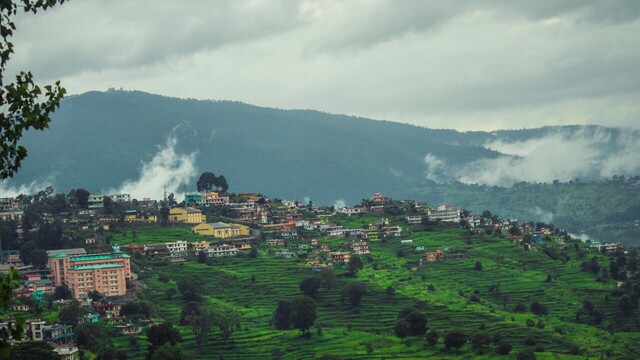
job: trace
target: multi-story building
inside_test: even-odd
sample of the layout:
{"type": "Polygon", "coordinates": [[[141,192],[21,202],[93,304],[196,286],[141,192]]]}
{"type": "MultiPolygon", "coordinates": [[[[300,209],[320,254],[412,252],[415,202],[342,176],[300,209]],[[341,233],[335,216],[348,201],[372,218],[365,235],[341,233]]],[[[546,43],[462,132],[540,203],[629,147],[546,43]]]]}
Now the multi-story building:
{"type": "Polygon", "coordinates": [[[224,257],[233,256],[237,255],[238,251],[235,247],[230,245],[224,244],[220,245],[212,245],[207,251],[207,256],[210,257],[224,257]]]}
{"type": "Polygon", "coordinates": [[[174,208],[170,210],[169,215],[169,222],[181,223],[196,224],[206,223],[206,216],[198,209],[190,207],[184,207],[180,208],[174,208]]]}
{"type": "Polygon", "coordinates": [[[126,294],[126,280],[131,278],[130,259],[128,255],[118,252],[111,253],[84,255],[69,255],[62,253],[55,254],[49,256],[49,264],[55,285],[58,286],[65,284],[69,287],[76,299],[80,299],[84,297],[91,291],[97,291],[107,296],[122,296],[126,294]]]}
{"type": "Polygon", "coordinates": [[[209,223],[201,224],[197,225],[192,228],[192,232],[196,233],[200,235],[205,235],[214,236],[218,238],[226,238],[240,236],[249,236],[249,228],[246,226],[238,224],[230,224],[219,222],[214,223],[209,223]]]}
{"type": "Polygon", "coordinates": [[[109,195],[109,199],[110,197],[112,201],[118,203],[127,203],[131,202],[131,198],[130,194],[112,194],[114,195],[109,195]]]}
{"type": "Polygon", "coordinates": [[[429,222],[430,221],[457,222],[461,222],[461,210],[453,207],[447,204],[442,204],[435,209],[430,209],[428,215],[429,222]]]}
{"type": "Polygon", "coordinates": [[[101,208],[104,206],[104,195],[96,194],[90,194],[88,200],[88,206],[90,209],[101,208]]]}

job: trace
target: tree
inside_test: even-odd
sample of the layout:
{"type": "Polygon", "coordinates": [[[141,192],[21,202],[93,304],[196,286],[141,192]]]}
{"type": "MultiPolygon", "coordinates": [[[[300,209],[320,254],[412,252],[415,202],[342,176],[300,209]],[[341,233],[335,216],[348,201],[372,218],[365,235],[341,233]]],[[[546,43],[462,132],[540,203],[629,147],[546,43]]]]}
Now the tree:
{"type": "Polygon", "coordinates": [[[439,337],[439,335],[437,331],[435,330],[430,330],[426,335],[426,340],[430,347],[431,346],[435,346],[437,344],[439,337]]]}
{"type": "Polygon", "coordinates": [[[476,333],[471,339],[471,343],[473,348],[478,351],[484,351],[491,343],[491,337],[486,333],[476,333]]]}
{"type": "Polygon", "coordinates": [[[328,291],[332,289],[337,283],[336,276],[334,271],[329,269],[327,269],[320,272],[320,276],[327,290],[328,291]]]}
{"type": "Polygon", "coordinates": [[[75,326],[77,325],[82,315],[82,311],[80,305],[77,301],[72,301],[67,305],[59,312],[58,316],[59,322],[75,326]]]}
{"type": "MultiPolygon", "coordinates": [[[[6,314],[9,303],[13,295],[13,290],[17,289],[20,285],[20,277],[15,267],[11,267],[8,273],[0,275],[0,314],[6,314]]],[[[8,322],[6,330],[0,332],[0,358],[8,358],[10,352],[9,341],[9,335],[15,340],[20,340],[22,336],[25,322],[23,318],[17,318],[15,322],[16,323],[8,322]]]]}
{"type": "Polygon", "coordinates": [[[44,99],[42,89],[35,83],[31,72],[21,72],[16,77],[16,83],[4,84],[4,73],[14,47],[11,38],[16,27],[12,18],[20,11],[27,13],[36,13],[40,10],[45,10],[59,3],[63,4],[64,0],[22,0],[14,2],[9,0],[1,2],[0,11],[1,22],[0,31],[0,106],[3,110],[0,114],[0,138],[2,142],[0,153],[0,179],[5,179],[13,176],[20,167],[22,160],[28,155],[25,147],[19,144],[24,132],[30,129],[43,130],[48,127],[51,120],[50,116],[59,106],[60,101],[66,92],[57,81],[54,86],[48,85],[44,86],[44,99]]]}
{"type": "Polygon", "coordinates": [[[206,191],[211,191],[215,187],[225,192],[227,191],[229,186],[225,177],[221,175],[222,176],[215,176],[215,174],[211,172],[205,172],[201,174],[201,175],[196,185],[197,191],[201,192],[206,191]]]}
{"type": "Polygon", "coordinates": [[[519,351],[516,357],[517,360],[534,360],[536,359],[536,355],[530,350],[526,349],[519,351]]]}
{"type": "Polygon", "coordinates": [[[145,319],[149,319],[154,314],[153,305],[151,302],[142,300],[140,301],[134,301],[128,302],[122,305],[120,311],[120,316],[125,316],[133,320],[145,319]]]}
{"type": "Polygon", "coordinates": [[[423,335],[426,333],[427,317],[423,313],[416,309],[408,308],[404,308],[398,315],[397,320],[395,326],[395,330],[396,336],[402,338],[406,336],[414,336],[423,335]]]}
{"type": "Polygon", "coordinates": [[[53,296],[53,300],[65,300],[72,299],[73,295],[71,291],[67,285],[66,284],[62,284],[62,285],[55,288],[53,296]]]}
{"type": "Polygon", "coordinates": [[[447,349],[454,348],[456,349],[456,352],[458,352],[459,348],[463,346],[467,341],[469,337],[465,333],[458,331],[452,331],[445,334],[444,339],[444,344],[447,349]]]}
{"type": "Polygon", "coordinates": [[[482,269],[482,263],[480,261],[476,261],[475,264],[474,269],[477,271],[481,271],[482,269]]]}
{"type": "Polygon", "coordinates": [[[319,278],[315,277],[310,277],[312,278],[307,278],[302,280],[299,285],[301,292],[305,295],[315,299],[317,295],[317,293],[321,285],[321,281],[319,278]]]}
{"type": "Polygon", "coordinates": [[[205,310],[200,312],[197,316],[192,316],[188,318],[188,322],[193,333],[195,338],[198,352],[200,352],[202,346],[207,340],[212,327],[214,324],[214,315],[210,312],[205,310]]]}
{"type": "Polygon", "coordinates": [[[90,192],[82,188],[77,189],[72,189],[67,196],[72,206],[82,208],[87,208],[88,204],[88,200],[90,195],[90,192]]]}
{"type": "Polygon", "coordinates": [[[359,255],[355,255],[351,257],[347,266],[347,268],[349,272],[352,276],[355,276],[359,270],[360,270],[364,267],[362,260],[359,255]]]}
{"type": "Polygon", "coordinates": [[[196,301],[200,300],[201,296],[205,294],[205,286],[204,280],[200,277],[192,275],[191,276],[187,276],[178,281],[177,287],[180,292],[185,300],[196,301]]]}
{"type": "Polygon", "coordinates": [[[183,360],[188,359],[184,356],[183,356],[179,348],[173,344],[166,343],[161,346],[150,356],[150,360],[183,360]]]}
{"type": "Polygon", "coordinates": [[[360,304],[362,299],[367,293],[367,288],[366,284],[358,282],[354,282],[346,285],[343,290],[343,295],[347,297],[352,305],[357,309],[360,304]]]}
{"type": "Polygon", "coordinates": [[[147,358],[152,358],[155,351],[164,345],[167,344],[174,346],[182,340],[180,334],[176,328],[169,322],[165,322],[160,324],[151,326],[147,328],[147,339],[149,343],[147,358]]]}
{"type": "Polygon", "coordinates": [[[202,312],[201,306],[198,302],[190,301],[185,304],[181,312],[179,323],[179,325],[184,326],[189,324],[190,319],[199,316],[202,312]]]}
{"type": "Polygon", "coordinates": [[[213,314],[213,322],[216,327],[218,327],[222,334],[224,340],[226,341],[233,335],[234,329],[239,327],[240,323],[241,315],[236,311],[232,309],[223,309],[225,308],[216,310],[213,314]]]}
{"type": "Polygon", "coordinates": [[[303,335],[312,327],[317,317],[315,300],[307,296],[302,296],[295,299],[291,302],[291,312],[290,317],[292,326],[300,330],[303,335]]]}
{"type": "Polygon", "coordinates": [[[539,316],[543,316],[548,314],[548,308],[543,304],[536,301],[535,301],[530,304],[530,311],[539,316]]]}
{"type": "Polygon", "coordinates": [[[277,330],[288,330],[292,328],[291,316],[292,308],[292,302],[288,300],[279,300],[276,309],[273,314],[271,322],[277,330]]]}
{"type": "Polygon", "coordinates": [[[506,355],[510,353],[512,349],[512,346],[508,341],[504,340],[500,340],[497,345],[497,349],[496,350],[498,354],[502,355],[506,355]]]}
{"type": "Polygon", "coordinates": [[[395,293],[395,288],[392,286],[388,286],[386,289],[386,293],[389,298],[393,297],[395,293]]]}
{"type": "Polygon", "coordinates": [[[60,358],[53,350],[52,346],[45,342],[37,341],[29,341],[17,345],[11,348],[11,352],[8,358],[11,360],[56,360],[60,358]]]}

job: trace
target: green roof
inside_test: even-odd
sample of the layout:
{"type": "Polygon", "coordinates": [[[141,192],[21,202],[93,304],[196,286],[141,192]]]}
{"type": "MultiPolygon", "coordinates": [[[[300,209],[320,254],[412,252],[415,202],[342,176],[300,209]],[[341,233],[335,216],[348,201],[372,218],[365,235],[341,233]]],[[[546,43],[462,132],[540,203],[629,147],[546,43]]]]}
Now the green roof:
{"type": "Polygon", "coordinates": [[[97,264],[95,265],[84,265],[73,267],[72,267],[68,270],[75,271],[90,270],[95,269],[99,269],[114,268],[123,267],[123,265],[121,264],[97,264]]]}
{"type": "Polygon", "coordinates": [[[128,258],[129,256],[125,254],[122,254],[118,256],[110,254],[100,254],[98,255],[90,255],[76,256],[72,257],[69,259],[71,262],[84,261],[103,260],[119,258],[128,258]]]}

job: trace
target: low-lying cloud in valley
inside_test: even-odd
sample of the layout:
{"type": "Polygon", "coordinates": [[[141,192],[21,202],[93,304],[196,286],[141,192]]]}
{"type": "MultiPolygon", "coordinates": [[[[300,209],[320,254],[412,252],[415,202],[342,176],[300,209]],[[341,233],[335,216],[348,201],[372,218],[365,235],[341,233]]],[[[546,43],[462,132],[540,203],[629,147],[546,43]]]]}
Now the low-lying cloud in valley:
{"type": "Polygon", "coordinates": [[[627,130],[616,132],[599,128],[585,128],[575,131],[564,130],[548,133],[540,137],[523,140],[512,141],[501,136],[485,143],[484,147],[505,155],[494,158],[484,158],[460,165],[448,163],[444,160],[430,153],[425,156],[424,161],[426,165],[425,176],[429,179],[439,182],[456,181],[469,184],[478,184],[507,187],[519,182],[540,182],[547,183],[557,180],[564,182],[577,179],[610,178],[614,175],[637,175],[640,171],[640,163],[634,160],[640,152],[640,138],[637,131],[627,130]]]}
{"type": "Polygon", "coordinates": [[[129,194],[134,198],[141,199],[146,197],[154,199],[160,199],[164,197],[165,186],[167,194],[174,193],[178,200],[182,194],[178,193],[185,185],[189,185],[198,173],[195,162],[196,158],[196,153],[182,154],[176,152],[177,139],[175,137],[167,139],[164,145],[154,156],[150,162],[142,164],[140,176],[137,180],[131,181],[125,181],[119,188],[108,191],[110,194],[121,193],[125,193],[129,194]]]}

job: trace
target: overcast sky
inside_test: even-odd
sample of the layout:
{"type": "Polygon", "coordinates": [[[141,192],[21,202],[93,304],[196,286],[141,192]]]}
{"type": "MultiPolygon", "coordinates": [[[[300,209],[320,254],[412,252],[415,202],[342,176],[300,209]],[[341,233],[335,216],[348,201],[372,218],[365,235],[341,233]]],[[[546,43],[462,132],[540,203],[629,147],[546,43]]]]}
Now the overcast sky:
{"type": "Polygon", "coordinates": [[[185,98],[235,100],[268,107],[311,109],[409,123],[435,128],[454,128],[460,130],[486,130],[565,124],[596,124],[640,128],[640,1],[561,1],[412,1],[408,0],[388,1],[248,1],[74,0],[45,12],[18,16],[14,41],[16,53],[10,63],[11,71],[30,69],[42,83],[59,79],[71,94],[114,87],[185,98]]]}

